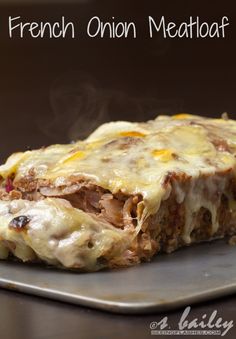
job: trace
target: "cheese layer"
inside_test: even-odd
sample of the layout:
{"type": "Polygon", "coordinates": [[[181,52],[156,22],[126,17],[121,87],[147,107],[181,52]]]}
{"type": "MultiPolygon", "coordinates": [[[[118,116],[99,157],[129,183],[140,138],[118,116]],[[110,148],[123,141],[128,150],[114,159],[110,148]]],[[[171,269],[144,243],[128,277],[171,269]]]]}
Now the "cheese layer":
{"type": "Polygon", "coordinates": [[[73,208],[66,200],[55,198],[48,198],[38,201],[17,200],[11,201],[0,201],[0,259],[4,259],[8,257],[9,251],[23,261],[31,261],[38,258],[50,264],[62,266],[70,268],[79,268],[89,270],[96,270],[103,267],[97,259],[103,257],[107,259],[115,257],[119,257],[130,244],[131,237],[128,232],[116,228],[107,223],[97,219],[78,209],[73,208]],[[14,218],[26,215],[30,222],[22,229],[12,229],[9,225],[14,218]]]}
{"type": "MultiPolygon", "coordinates": [[[[144,219],[157,212],[162,201],[167,199],[170,195],[172,188],[167,179],[170,174],[179,175],[183,174],[188,177],[194,182],[192,191],[183,197],[182,186],[176,186],[177,200],[184,201],[187,207],[186,214],[186,221],[184,238],[186,242],[190,242],[191,222],[191,213],[195,213],[202,206],[208,208],[212,213],[213,230],[217,231],[216,206],[203,198],[204,186],[199,188],[196,183],[198,178],[217,175],[229,171],[235,178],[236,160],[236,121],[227,119],[212,119],[183,114],[170,117],[166,116],[160,116],[154,120],[143,123],[134,123],[121,121],[108,123],[101,126],[85,140],[66,145],[55,145],[37,150],[16,153],[9,157],[5,164],[0,167],[0,176],[5,179],[14,174],[14,184],[20,188],[22,180],[36,180],[39,187],[46,184],[55,187],[62,187],[73,184],[78,180],[87,180],[109,191],[114,194],[120,192],[129,195],[140,194],[143,198],[142,204],[143,208],[138,209],[138,232],[144,219]]],[[[209,190],[216,191],[217,187],[209,178],[209,190]]],[[[77,210],[76,214],[85,217],[82,211],[77,210]]],[[[72,214],[68,219],[72,222],[72,214]]],[[[39,206],[44,202],[38,202],[39,206]]]]}
{"type": "Polygon", "coordinates": [[[157,209],[160,202],[167,193],[163,186],[166,175],[171,172],[184,173],[191,177],[196,178],[203,174],[212,174],[225,171],[236,167],[236,122],[232,120],[216,119],[210,119],[184,114],[171,117],[160,116],[156,119],[147,123],[113,122],[102,125],[85,140],[67,145],[55,145],[37,150],[16,153],[9,157],[6,163],[0,167],[0,175],[4,178],[14,174],[16,183],[22,179],[29,177],[29,173],[33,169],[35,179],[48,180],[57,187],[69,184],[72,178],[86,178],[114,193],[121,191],[126,194],[142,194],[147,205],[153,210],[157,209]],[[221,147],[221,140],[225,141],[221,147]]]}

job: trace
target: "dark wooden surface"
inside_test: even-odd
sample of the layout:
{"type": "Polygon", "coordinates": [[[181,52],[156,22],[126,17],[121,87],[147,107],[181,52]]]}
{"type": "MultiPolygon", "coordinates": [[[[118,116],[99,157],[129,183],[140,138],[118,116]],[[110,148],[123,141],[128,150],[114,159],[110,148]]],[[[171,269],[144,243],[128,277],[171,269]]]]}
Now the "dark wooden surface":
{"type": "MultiPolygon", "coordinates": [[[[85,308],[31,296],[25,295],[10,291],[0,290],[0,328],[1,338],[8,339],[76,339],[80,338],[85,339],[107,339],[134,338],[138,339],[149,338],[160,338],[160,336],[151,336],[149,326],[151,321],[159,321],[163,316],[168,316],[168,322],[171,328],[175,329],[181,316],[183,309],[168,313],[144,315],[125,315],[111,314],[104,312],[85,308]]],[[[225,298],[194,306],[192,308],[189,319],[200,318],[205,312],[208,316],[216,309],[219,317],[229,321],[232,320],[236,323],[236,297],[230,297],[225,298]]],[[[235,338],[236,334],[236,325],[225,336],[224,338],[235,338]]],[[[187,338],[187,336],[182,336],[182,338],[187,338]]]]}

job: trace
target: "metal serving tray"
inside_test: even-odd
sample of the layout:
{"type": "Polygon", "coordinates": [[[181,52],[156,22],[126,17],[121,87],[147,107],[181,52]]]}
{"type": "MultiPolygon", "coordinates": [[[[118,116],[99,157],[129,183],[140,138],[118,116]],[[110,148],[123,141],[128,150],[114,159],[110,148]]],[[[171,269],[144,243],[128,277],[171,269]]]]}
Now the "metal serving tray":
{"type": "Polygon", "coordinates": [[[0,262],[0,287],[36,295],[113,312],[126,313],[146,313],[156,311],[164,311],[225,295],[236,292],[236,247],[230,246],[224,241],[215,241],[211,243],[204,243],[179,250],[169,255],[157,255],[152,262],[139,265],[131,268],[91,273],[77,273],[43,267],[4,261],[0,262]]]}

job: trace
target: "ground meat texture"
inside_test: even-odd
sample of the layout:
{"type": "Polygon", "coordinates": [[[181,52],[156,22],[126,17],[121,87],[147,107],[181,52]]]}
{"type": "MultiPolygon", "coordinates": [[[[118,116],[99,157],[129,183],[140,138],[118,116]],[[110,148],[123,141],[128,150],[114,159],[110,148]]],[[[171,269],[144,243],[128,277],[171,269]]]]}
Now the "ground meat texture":
{"type": "Polygon", "coordinates": [[[81,209],[88,213],[93,213],[117,227],[123,228],[124,227],[135,227],[137,223],[137,205],[141,198],[137,196],[127,196],[120,192],[114,195],[110,192],[102,188],[95,185],[90,185],[82,186],[81,184],[77,191],[73,194],[61,195],[60,196],[58,191],[56,196],[65,199],[69,201],[73,207],[81,209]]]}
{"type": "MultiPolygon", "coordinates": [[[[156,214],[149,216],[142,226],[141,230],[133,244],[132,251],[137,254],[140,260],[149,260],[155,253],[162,252],[170,253],[181,247],[185,246],[190,244],[184,241],[183,237],[186,219],[186,211],[185,200],[181,203],[177,203],[177,193],[172,185],[172,190],[169,198],[162,202],[160,207],[156,214]]],[[[193,228],[190,234],[191,243],[205,241],[226,236],[233,236],[236,232],[236,203],[234,195],[236,184],[232,178],[230,172],[226,173],[227,179],[224,191],[220,186],[221,182],[216,178],[215,182],[217,191],[218,201],[219,204],[217,210],[216,222],[218,222],[219,226],[216,232],[212,234],[212,223],[213,223],[211,211],[205,207],[200,207],[197,211],[192,214],[192,224],[193,228]],[[230,200],[235,202],[235,211],[230,204],[230,200]]],[[[207,198],[211,203],[216,204],[216,192],[212,189],[212,194],[207,190],[207,198]]],[[[192,179],[182,176],[184,190],[187,192],[189,188],[192,179]]],[[[175,172],[174,176],[168,175],[169,184],[173,184],[173,178],[180,181],[180,177],[178,178],[175,172]]],[[[204,176],[196,180],[196,185],[203,180],[208,180],[208,176],[204,176]]],[[[222,179],[225,175],[221,173],[222,179]]]]}
{"type": "MultiPolygon", "coordinates": [[[[182,192],[187,195],[193,182],[198,186],[202,187],[202,195],[206,201],[217,206],[217,214],[216,218],[219,224],[219,229],[212,235],[212,225],[213,221],[211,212],[206,206],[200,206],[198,210],[194,211],[192,217],[192,224],[193,228],[190,234],[191,242],[198,242],[235,234],[236,232],[236,207],[233,211],[229,201],[236,201],[236,182],[231,173],[226,171],[225,173],[220,173],[210,177],[203,175],[195,179],[183,173],[169,172],[163,181],[163,188],[170,188],[170,195],[166,200],[162,201],[159,209],[154,215],[149,215],[142,225],[141,229],[122,257],[112,259],[108,258],[104,254],[104,260],[107,260],[108,265],[113,267],[130,265],[149,260],[154,255],[159,252],[165,252],[170,253],[182,246],[190,245],[184,241],[183,235],[185,230],[187,198],[180,202],[178,196],[176,183],[181,185],[182,192]],[[226,180],[226,184],[222,186],[222,180],[226,180]],[[209,185],[209,179],[211,180],[212,188],[209,185]]],[[[131,232],[137,227],[137,204],[143,200],[142,195],[127,195],[120,192],[113,194],[107,190],[96,185],[80,181],[77,185],[74,181],[72,190],[68,187],[67,194],[65,194],[65,186],[60,192],[60,187],[56,189],[56,197],[62,198],[74,207],[95,215],[103,220],[105,220],[114,226],[123,229],[130,228],[131,232]]],[[[22,192],[15,189],[7,194],[9,199],[21,195],[30,200],[34,200],[43,199],[47,194],[53,197],[54,188],[48,185],[48,190],[39,192],[38,190],[22,192]]],[[[30,220],[25,216],[19,216],[11,221],[8,227],[19,231],[25,229],[30,220]]]]}

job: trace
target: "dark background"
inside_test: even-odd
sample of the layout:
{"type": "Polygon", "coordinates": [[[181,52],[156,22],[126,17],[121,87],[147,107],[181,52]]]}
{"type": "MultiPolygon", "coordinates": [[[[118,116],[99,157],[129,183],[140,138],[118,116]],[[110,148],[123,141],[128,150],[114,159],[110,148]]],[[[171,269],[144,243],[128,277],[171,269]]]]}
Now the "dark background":
{"type": "Polygon", "coordinates": [[[159,114],[170,114],[178,112],[186,112],[209,116],[217,116],[226,111],[235,118],[235,70],[236,12],[234,8],[234,1],[195,1],[191,0],[133,1],[98,1],[92,0],[60,2],[8,0],[4,2],[0,1],[0,111],[1,121],[0,125],[1,157],[2,161],[12,151],[25,150],[28,145],[33,148],[52,143],[63,143],[73,139],[84,137],[102,122],[112,120],[144,120],[152,118],[159,114]],[[147,15],[152,16],[158,21],[163,14],[167,20],[176,22],[187,21],[190,15],[199,16],[202,21],[219,21],[225,15],[229,17],[230,26],[226,27],[226,39],[200,39],[163,39],[161,33],[151,40],[148,35],[147,15]],[[15,16],[21,15],[23,21],[57,21],[64,15],[68,21],[73,21],[79,33],[78,39],[56,39],[8,38],[8,15],[15,16]],[[86,34],[86,24],[93,15],[99,16],[104,22],[113,16],[119,21],[135,21],[137,29],[137,39],[113,39],[89,38],[86,34]]]}
{"type": "MultiPolygon", "coordinates": [[[[52,143],[64,143],[76,138],[83,138],[98,125],[105,121],[122,119],[133,120],[144,120],[152,118],[159,114],[170,114],[180,112],[219,117],[221,113],[227,111],[232,118],[236,118],[235,104],[236,46],[236,20],[235,1],[169,0],[116,1],[110,0],[66,2],[33,1],[8,0],[4,2],[0,0],[0,138],[1,146],[0,159],[4,160],[11,152],[38,147],[52,143]],[[210,22],[221,19],[225,14],[230,20],[230,25],[226,29],[226,39],[163,39],[160,35],[151,40],[147,33],[147,18],[149,14],[158,20],[164,14],[167,20],[179,22],[188,20],[190,15],[199,16],[203,20],[210,22]],[[14,16],[20,15],[24,21],[58,21],[63,14],[67,20],[78,22],[77,30],[80,34],[78,39],[10,39],[7,32],[9,15],[14,16]],[[85,35],[87,21],[94,15],[99,15],[103,21],[108,20],[114,15],[118,21],[125,20],[135,21],[137,28],[138,39],[90,39],[85,35]]],[[[158,319],[168,314],[144,316],[116,316],[68,305],[0,290],[1,337],[13,339],[26,338],[77,338],[134,337],[139,338],[150,337],[149,322],[158,319]]],[[[235,296],[193,307],[194,316],[201,316],[216,309],[227,320],[233,319],[236,323],[235,312],[236,297],[235,296]]],[[[168,315],[171,322],[175,323],[182,313],[182,309],[168,315]]],[[[226,337],[235,338],[235,327],[226,337]]]]}

